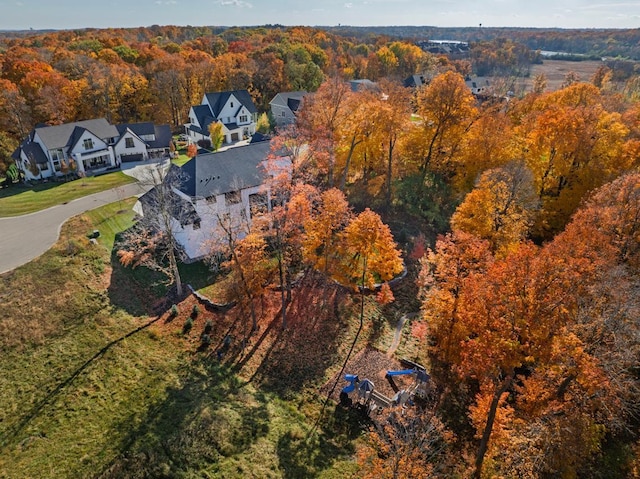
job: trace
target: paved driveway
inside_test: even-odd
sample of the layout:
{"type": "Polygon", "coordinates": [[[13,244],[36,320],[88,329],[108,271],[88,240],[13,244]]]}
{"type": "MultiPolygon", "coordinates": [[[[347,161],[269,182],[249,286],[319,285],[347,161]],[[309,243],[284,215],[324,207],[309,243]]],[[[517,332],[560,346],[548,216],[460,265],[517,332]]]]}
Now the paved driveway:
{"type": "Polygon", "coordinates": [[[58,239],[61,226],[67,219],[84,212],[117,201],[121,198],[139,195],[145,192],[147,188],[139,183],[134,183],[120,187],[121,193],[115,189],[109,190],[87,196],[37,212],[17,217],[0,218],[0,274],[11,270],[28,262],[46,252],[58,239]]]}

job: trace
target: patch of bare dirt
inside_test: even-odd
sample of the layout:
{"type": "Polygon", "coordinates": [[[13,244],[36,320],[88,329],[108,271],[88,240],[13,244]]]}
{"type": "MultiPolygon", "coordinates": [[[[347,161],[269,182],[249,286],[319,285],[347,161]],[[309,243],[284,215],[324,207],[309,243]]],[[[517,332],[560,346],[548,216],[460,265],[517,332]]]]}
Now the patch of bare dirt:
{"type": "MultiPolygon", "coordinates": [[[[414,379],[408,376],[397,376],[391,381],[386,378],[387,371],[405,369],[397,359],[390,357],[385,353],[371,347],[365,347],[351,358],[348,363],[343,374],[357,374],[360,380],[368,379],[373,382],[377,391],[391,398],[397,392],[393,385],[398,389],[406,389],[414,379]]],[[[349,385],[344,378],[340,378],[338,385],[332,393],[331,397],[335,402],[339,401],[340,393],[343,387],[349,385]]],[[[337,379],[335,375],[321,388],[321,394],[327,395],[337,379]]]]}

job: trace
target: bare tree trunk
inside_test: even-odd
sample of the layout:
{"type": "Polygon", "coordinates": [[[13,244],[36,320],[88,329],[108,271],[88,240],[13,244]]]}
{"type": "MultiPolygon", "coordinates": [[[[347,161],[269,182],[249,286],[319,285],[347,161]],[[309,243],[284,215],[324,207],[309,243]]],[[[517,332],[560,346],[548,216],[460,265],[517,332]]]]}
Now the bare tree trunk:
{"type": "Polygon", "coordinates": [[[474,479],[480,479],[481,477],[482,466],[487,449],[498,408],[500,399],[502,395],[510,386],[514,378],[514,374],[512,371],[504,380],[501,385],[494,393],[488,413],[487,420],[483,433],[477,454],[475,464],[474,479]]]}

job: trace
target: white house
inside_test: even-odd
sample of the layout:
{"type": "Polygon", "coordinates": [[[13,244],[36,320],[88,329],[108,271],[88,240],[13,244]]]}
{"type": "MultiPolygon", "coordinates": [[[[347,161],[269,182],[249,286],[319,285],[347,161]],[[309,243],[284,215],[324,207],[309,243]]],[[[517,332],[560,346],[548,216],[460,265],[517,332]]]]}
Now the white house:
{"type": "MultiPolygon", "coordinates": [[[[181,167],[171,166],[175,170],[167,175],[167,181],[172,182],[179,178],[176,185],[171,184],[174,204],[172,210],[172,229],[177,242],[181,245],[188,261],[194,261],[203,257],[210,253],[212,244],[224,237],[221,222],[226,226],[230,225],[239,237],[243,237],[254,215],[270,210],[269,191],[266,182],[270,175],[267,160],[272,149],[268,140],[213,153],[198,155],[190,160],[181,167]]],[[[140,198],[141,209],[144,215],[153,207],[155,188],[140,198]]],[[[287,163],[288,159],[284,156],[280,163],[287,163]]]]}
{"type": "Polygon", "coordinates": [[[63,175],[63,163],[70,167],[74,164],[76,172],[87,175],[99,173],[118,166],[123,161],[132,161],[168,155],[171,138],[169,125],[156,126],[151,123],[142,123],[114,126],[102,118],[52,126],[44,125],[35,127],[12,154],[17,166],[23,173],[25,180],[45,179],[63,175]]]}
{"type": "Polygon", "coordinates": [[[110,167],[115,167],[116,163],[113,147],[119,136],[118,129],[102,118],[52,126],[38,126],[32,130],[28,136],[12,155],[18,167],[24,174],[26,180],[50,178],[61,174],[62,162],[69,166],[72,159],[75,164],[78,172],[89,174],[104,170],[110,167]]]}
{"type": "Polygon", "coordinates": [[[169,125],[155,125],[150,122],[128,124],[116,125],[120,136],[114,146],[114,150],[116,158],[119,163],[144,160],[151,158],[161,158],[169,155],[172,138],[171,131],[169,125]]]}
{"type": "Polygon", "coordinates": [[[272,115],[276,122],[277,126],[281,126],[291,124],[295,122],[297,113],[301,107],[304,96],[308,94],[306,91],[295,91],[293,92],[282,92],[277,94],[270,102],[270,107],[272,115]]]}
{"type": "Polygon", "coordinates": [[[228,144],[249,138],[256,132],[257,110],[250,95],[247,90],[230,91],[205,94],[201,104],[190,108],[188,123],[184,124],[186,134],[192,143],[204,140],[210,141],[209,127],[211,123],[218,122],[222,124],[222,132],[224,136],[224,143],[228,144]]]}

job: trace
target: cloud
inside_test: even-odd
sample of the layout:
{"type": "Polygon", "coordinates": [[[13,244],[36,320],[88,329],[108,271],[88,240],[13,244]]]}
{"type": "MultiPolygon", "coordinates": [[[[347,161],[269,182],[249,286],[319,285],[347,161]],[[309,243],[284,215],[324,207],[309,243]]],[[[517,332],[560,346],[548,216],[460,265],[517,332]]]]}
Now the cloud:
{"type": "Polygon", "coordinates": [[[173,5],[177,4],[177,1],[175,0],[168,0],[164,1],[160,0],[156,0],[155,4],[156,3],[158,5],[173,5]]]}
{"type": "Polygon", "coordinates": [[[353,7],[353,3],[345,3],[344,6],[345,8],[349,8],[348,9],[353,7]]]}
{"type": "Polygon", "coordinates": [[[253,4],[250,3],[243,0],[217,0],[215,3],[222,6],[233,6],[241,8],[252,8],[253,4]]]}

